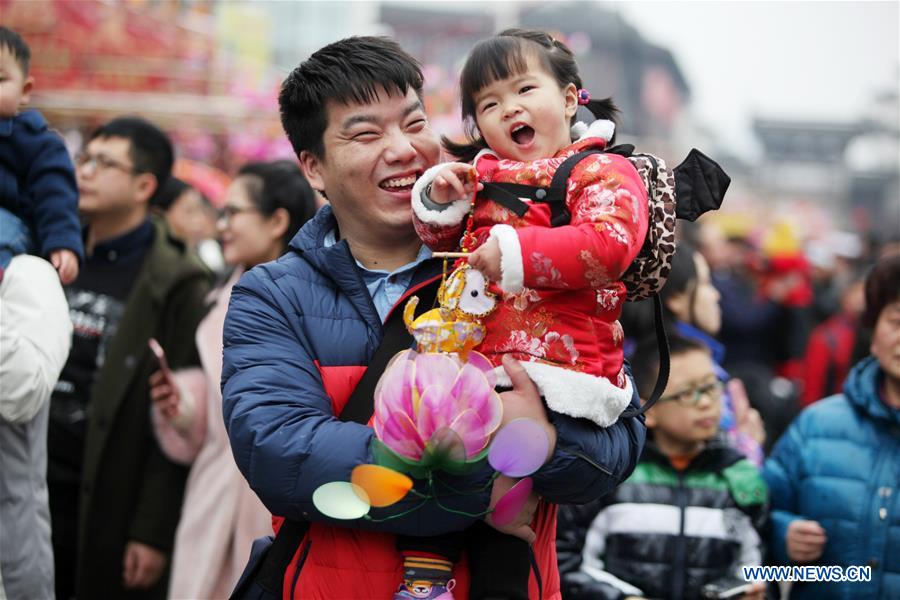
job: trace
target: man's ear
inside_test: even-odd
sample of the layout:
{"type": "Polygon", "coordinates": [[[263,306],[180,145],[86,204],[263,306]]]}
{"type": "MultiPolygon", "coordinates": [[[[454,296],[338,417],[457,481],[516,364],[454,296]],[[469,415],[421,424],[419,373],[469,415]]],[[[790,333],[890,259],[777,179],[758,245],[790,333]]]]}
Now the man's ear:
{"type": "Polygon", "coordinates": [[[25,80],[23,86],[23,92],[19,102],[19,109],[24,108],[30,101],[30,94],[32,90],[34,84],[34,80],[33,76],[28,76],[25,80]]]}
{"type": "Polygon", "coordinates": [[[571,119],[577,111],[579,105],[578,102],[578,91],[574,83],[569,83],[563,90],[565,101],[565,115],[567,119],[571,119]]]}
{"type": "Polygon", "coordinates": [[[324,194],[324,181],[322,171],[323,161],[311,152],[304,150],[299,155],[300,166],[301,170],[312,188],[324,194]]]}
{"type": "Polygon", "coordinates": [[[646,411],[644,415],[645,417],[645,424],[647,428],[652,428],[656,427],[657,423],[655,411],[655,407],[651,407],[650,409],[646,411]]]}
{"type": "Polygon", "coordinates": [[[149,173],[142,173],[135,176],[134,187],[136,194],[136,203],[143,204],[148,204],[150,199],[157,190],[158,184],[155,174],[149,173]]]}

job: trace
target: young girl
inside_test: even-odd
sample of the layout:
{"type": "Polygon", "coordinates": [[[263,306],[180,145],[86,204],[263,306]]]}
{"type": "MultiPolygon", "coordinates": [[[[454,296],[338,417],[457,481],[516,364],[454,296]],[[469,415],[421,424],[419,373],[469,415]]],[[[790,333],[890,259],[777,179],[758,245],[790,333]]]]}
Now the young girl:
{"type": "MultiPolygon", "coordinates": [[[[610,100],[592,101],[582,84],[572,52],[563,44],[540,31],[508,30],[475,46],[461,73],[462,110],[471,143],[459,145],[443,140],[450,153],[470,163],[453,162],[432,167],[416,183],[412,196],[414,219],[419,236],[433,250],[454,250],[459,245],[470,252],[469,263],[498,285],[502,300],[485,322],[486,338],[477,349],[499,366],[503,353],[519,359],[552,411],[590,420],[602,426],[613,424],[632,399],[632,384],[623,369],[622,330],[618,320],[627,291],[620,278],[640,251],[648,228],[648,202],[645,184],[629,160],[616,154],[594,153],[581,160],[569,175],[565,203],[570,222],[551,227],[551,206],[529,201],[523,217],[484,196],[484,184],[497,183],[547,187],[564,159],[582,151],[605,148],[613,140],[615,107],[610,100]],[[589,126],[574,123],[578,105],[586,105],[599,119],[589,126]]],[[[529,550],[523,541],[515,552],[507,549],[509,540],[502,540],[503,552],[491,552],[491,542],[480,542],[477,547],[492,559],[489,569],[471,558],[472,578],[470,597],[527,597],[529,550]],[[518,589],[487,589],[488,574],[492,583],[517,578],[518,589]],[[502,577],[508,571],[524,574],[518,578],[502,577]]],[[[416,580],[416,541],[401,540],[411,580],[416,580]]],[[[456,556],[455,551],[436,552],[429,538],[427,558],[456,556]]],[[[501,385],[510,383],[501,367],[497,377],[501,385]]],[[[410,597],[411,590],[401,590],[397,597],[410,597]]]]}

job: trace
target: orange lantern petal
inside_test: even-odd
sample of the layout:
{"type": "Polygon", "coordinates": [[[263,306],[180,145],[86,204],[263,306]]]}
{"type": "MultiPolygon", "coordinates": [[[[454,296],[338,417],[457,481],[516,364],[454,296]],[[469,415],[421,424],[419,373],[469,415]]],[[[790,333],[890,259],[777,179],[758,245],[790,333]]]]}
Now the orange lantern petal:
{"type": "Polygon", "coordinates": [[[413,481],[407,476],[391,469],[377,465],[364,464],[354,467],[351,476],[351,482],[363,490],[368,497],[366,500],[374,507],[383,507],[392,505],[402,499],[413,486],[413,481]]]}

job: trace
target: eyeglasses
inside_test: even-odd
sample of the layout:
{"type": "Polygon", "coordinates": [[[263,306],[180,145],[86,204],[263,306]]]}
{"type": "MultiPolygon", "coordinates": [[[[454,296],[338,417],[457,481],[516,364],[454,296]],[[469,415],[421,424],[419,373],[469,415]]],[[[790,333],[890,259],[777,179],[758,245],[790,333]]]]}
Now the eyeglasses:
{"type": "Polygon", "coordinates": [[[684,390],[668,395],[660,397],[659,401],[675,401],[680,405],[686,407],[695,407],[699,402],[701,397],[705,396],[714,402],[719,401],[722,397],[724,390],[724,384],[717,380],[701,386],[684,390]]]}
{"type": "Polygon", "coordinates": [[[92,155],[85,152],[80,152],[75,157],[75,163],[78,168],[88,167],[92,171],[99,169],[105,170],[110,169],[119,169],[127,173],[133,174],[136,173],[134,167],[125,164],[102,154],[92,155]]]}
{"type": "Polygon", "coordinates": [[[222,210],[220,218],[226,221],[228,221],[236,215],[243,213],[256,212],[260,212],[258,208],[253,206],[241,207],[230,205],[226,205],[222,210]]]}

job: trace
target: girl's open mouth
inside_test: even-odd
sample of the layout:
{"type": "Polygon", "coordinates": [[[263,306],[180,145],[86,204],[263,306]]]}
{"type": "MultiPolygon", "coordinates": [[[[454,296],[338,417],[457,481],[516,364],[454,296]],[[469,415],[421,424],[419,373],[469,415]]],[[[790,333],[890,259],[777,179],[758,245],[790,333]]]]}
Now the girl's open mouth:
{"type": "Polygon", "coordinates": [[[512,130],[511,133],[512,140],[519,145],[528,145],[534,138],[535,133],[534,129],[526,125],[519,125],[512,130]]]}

